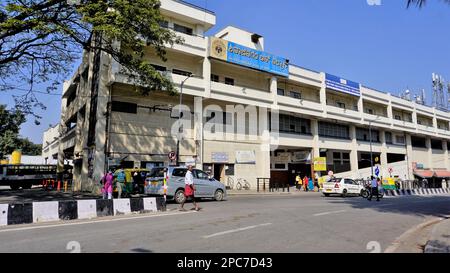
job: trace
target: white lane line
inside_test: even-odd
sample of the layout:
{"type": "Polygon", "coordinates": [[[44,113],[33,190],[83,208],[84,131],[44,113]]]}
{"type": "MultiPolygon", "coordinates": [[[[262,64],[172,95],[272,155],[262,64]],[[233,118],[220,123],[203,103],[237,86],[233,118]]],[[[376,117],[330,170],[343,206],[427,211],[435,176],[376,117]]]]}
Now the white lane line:
{"type": "Polygon", "coordinates": [[[151,218],[170,216],[176,216],[189,214],[193,213],[197,213],[195,211],[191,212],[169,213],[153,215],[139,216],[135,216],[120,218],[113,219],[97,220],[93,219],[90,221],[79,222],[69,223],[58,224],[50,225],[40,226],[24,227],[8,229],[0,229],[0,233],[15,231],[24,231],[29,230],[49,228],[67,226],[71,226],[82,225],[102,223],[109,222],[114,222],[131,220],[151,218]]]}
{"type": "Polygon", "coordinates": [[[346,212],[346,210],[341,210],[337,211],[333,211],[325,212],[312,215],[314,216],[322,216],[332,214],[336,214],[346,212]]]}
{"type": "Polygon", "coordinates": [[[272,223],[266,223],[264,224],[256,225],[245,227],[242,228],[225,231],[213,234],[207,236],[203,236],[204,239],[206,239],[219,236],[228,234],[233,233],[244,231],[260,227],[272,225],[272,223]]]}

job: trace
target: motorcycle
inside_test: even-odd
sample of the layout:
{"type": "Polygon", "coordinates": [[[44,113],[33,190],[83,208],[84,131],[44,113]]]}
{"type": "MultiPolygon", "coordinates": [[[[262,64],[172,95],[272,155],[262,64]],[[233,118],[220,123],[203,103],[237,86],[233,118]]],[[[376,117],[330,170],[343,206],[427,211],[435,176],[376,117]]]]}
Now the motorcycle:
{"type": "MultiPolygon", "coordinates": [[[[366,199],[368,199],[371,193],[372,189],[371,184],[369,183],[364,183],[364,188],[361,193],[361,196],[366,199]]],[[[379,189],[378,192],[378,196],[379,198],[383,198],[384,196],[384,189],[379,189]]]]}

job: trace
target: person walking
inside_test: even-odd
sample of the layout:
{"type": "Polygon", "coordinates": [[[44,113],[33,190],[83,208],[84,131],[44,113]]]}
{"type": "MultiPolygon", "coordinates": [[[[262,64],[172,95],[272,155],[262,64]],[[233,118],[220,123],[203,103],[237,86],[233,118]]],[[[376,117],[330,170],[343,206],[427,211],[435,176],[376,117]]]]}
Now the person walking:
{"type": "Polygon", "coordinates": [[[305,175],[304,179],[303,177],[303,181],[304,191],[307,192],[308,192],[308,186],[309,180],[307,175],[305,175]]]}
{"type": "Polygon", "coordinates": [[[113,187],[113,183],[114,177],[112,171],[109,171],[107,174],[106,173],[102,179],[103,188],[102,186],[103,199],[106,199],[111,200],[112,198],[113,187]]]}
{"type": "Polygon", "coordinates": [[[297,190],[300,190],[302,186],[302,180],[300,174],[297,174],[296,179],[295,177],[296,181],[296,186],[297,190]]]}
{"type": "Polygon", "coordinates": [[[191,198],[193,202],[195,209],[195,211],[199,211],[200,209],[197,204],[195,198],[195,190],[194,179],[192,171],[193,169],[192,165],[189,165],[185,177],[185,197],[182,202],[181,204],[180,211],[186,211],[184,208],[184,204],[188,198],[191,198]]]}
{"type": "Polygon", "coordinates": [[[118,173],[116,179],[116,187],[118,191],[118,199],[121,199],[122,193],[122,188],[125,182],[126,176],[124,170],[121,168],[118,173]]]}
{"type": "Polygon", "coordinates": [[[375,195],[376,195],[378,203],[380,201],[378,191],[378,182],[376,178],[372,176],[371,185],[371,189],[370,194],[368,200],[369,201],[371,201],[374,194],[375,195]]]}

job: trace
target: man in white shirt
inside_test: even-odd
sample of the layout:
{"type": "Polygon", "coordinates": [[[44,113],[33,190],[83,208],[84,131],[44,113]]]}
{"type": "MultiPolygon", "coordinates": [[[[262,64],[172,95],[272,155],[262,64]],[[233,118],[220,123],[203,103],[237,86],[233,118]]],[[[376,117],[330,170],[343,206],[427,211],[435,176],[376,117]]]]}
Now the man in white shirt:
{"type": "Polygon", "coordinates": [[[185,190],[184,195],[185,193],[185,198],[181,204],[181,206],[180,210],[182,211],[186,211],[184,208],[184,204],[187,199],[190,198],[192,199],[196,211],[199,211],[200,209],[197,204],[195,198],[194,192],[195,192],[194,178],[193,173],[193,168],[190,164],[189,166],[185,176],[185,190]]]}

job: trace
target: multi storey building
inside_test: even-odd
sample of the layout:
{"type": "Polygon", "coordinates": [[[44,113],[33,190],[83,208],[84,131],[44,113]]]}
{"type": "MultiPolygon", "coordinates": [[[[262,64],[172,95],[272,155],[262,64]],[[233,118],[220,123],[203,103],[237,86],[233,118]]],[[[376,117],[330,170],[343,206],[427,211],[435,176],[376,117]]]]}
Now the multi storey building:
{"type": "Polygon", "coordinates": [[[210,38],[204,34],[216,24],[215,13],[181,1],[162,0],[161,11],[166,19],[165,25],[184,39],[184,43],[167,48],[167,62],[161,61],[150,47],[146,56],[159,71],[171,79],[182,93],[183,115],[179,115],[180,96],[170,96],[161,91],[144,97],[136,93],[127,78],[120,73],[121,66],[106,54],[85,54],[82,64],[72,78],[64,84],[61,124],[64,132],[60,140],[59,158],[74,158],[74,178],[79,190],[93,190],[106,168],[120,164],[125,167],[148,167],[174,164],[167,154],[179,151],[179,164],[191,164],[210,172],[223,183],[227,183],[229,177],[246,179],[255,190],[258,178],[269,178],[281,182],[293,182],[296,174],[313,175],[315,158],[326,158],[326,166],[320,176],[331,170],[340,175],[357,178],[369,176],[373,170],[381,176],[393,175],[406,179],[449,176],[450,113],[418,104],[327,73],[310,70],[291,63],[287,59],[267,53],[261,35],[233,27],[227,27],[210,38]],[[184,138],[177,142],[181,122],[183,126],[184,138]]]}
{"type": "Polygon", "coordinates": [[[57,162],[58,151],[59,149],[60,125],[58,124],[54,126],[49,128],[45,131],[43,135],[42,154],[42,158],[44,158],[45,164],[56,164],[57,162]]]}

